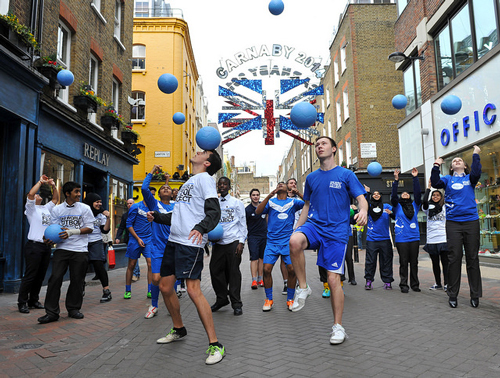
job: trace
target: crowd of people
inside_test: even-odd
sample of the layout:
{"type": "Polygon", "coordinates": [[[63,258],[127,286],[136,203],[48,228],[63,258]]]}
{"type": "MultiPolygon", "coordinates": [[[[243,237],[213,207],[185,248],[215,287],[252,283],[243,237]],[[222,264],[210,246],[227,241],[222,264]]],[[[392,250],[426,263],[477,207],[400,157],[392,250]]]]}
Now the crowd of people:
{"type": "MultiPolygon", "coordinates": [[[[156,164],[144,180],[141,189],[143,200],[137,203],[129,198],[114,243],[126,242],[128,263],[125,276],[124,299],[132,299],[132,279],[140,255],[146,258],[148,270],[148,290],[146,295],[152,301],[144,318],[151,319],[159,313],[159,293],[174,324],[167,334],[156,341],[160,344],[167,344],[183,338],[188,334],[181,315],[177,286],[181,282],[195,306],[209,341],[207,364],[219,363],[225,355],[225,348],[217,339],[212,314],[230,303],[235,316],[243,315],[241,262],[244,245],[248,243],[252,291],[264,286],[264,312],[270,312],[274,306],[272,270],[278,259],[284,284],[283,294],[287,296],[286,305],[291,312],[302,311],[312,291],[306,276],[304,249],[317,250],[317,263],[324,288],[323,297],[330,299],[334,319],[329,343],[340,344],[348,337],[342,322],[344,303],[343,283],[346,265],[349,284],[356,285],[352,258],[353,226],[360,230],[366,226],[365,290],[373,290],[378,256],[380,275],[384,289],[391,290],[393,280],[393,250],[390,230],[391,218],[395,219],[394,240],[399,256],[400,292],[421,291],[418,276],[419,232],[417,214],[421,208],[428,216],[426,250],[431,257],[435,279],[432,290],[443,289],[447,291],[451,308],[457,307],[463,247],[465,252],[472,307],[477,307],[482,293],[478,258],[479,240],[478,214],[475,208],[474,189],[481,172],[478,146],[474,147],[473,162],[470,170],[460,157],[452,160],[450,175],[440,176],[441,159],[436,159],[430,181],[422,201],[417,169],[413,168],[413,197],[406,191],[398,194],[399,169],[395,171],[390,204],[384,203],[381,193],[361,184],[353,172],[337,165],[335,161],[337,146],[333,139],[323,136],[316,139],[315,150],[321,167],[307,176],[303,194],[298,191],[295,178],[281,183],[261,201],[259,189],[250,190],[250,204],[246,207],[230,194],[231,180],[222,176],[215,185],[212,177],[222,166],[221,158],[215,150],[197,152],[191,159],[192,175],[175,193],[167,181],[158,191],[159,201],[150,186],[153,175],[162,167],[156,164]],[[210,306],[201,289],[200,282],[208,235],[219,223],[223,227],[222,237],[213,242],[209,268],[216,302],[210,306]],[[444,277],[442,282],[440,263],[444,277]]],[[[30,226],[25,253],[26,269],[19,293],[18,304],[20,313],[29,313],[30,308],[45,309],[46,314],[37,320],[43,324],[57,321],[60,315],[59,302],[63,278],[69,267],[70,281],[65,303],[69,318],[81,319],[85,280],[88,264],[92,265],[103,290],[102,304],[112,300],[106,268],[108,242],[102,237],[110,232],[110,213],[104,209],[101,197],[95,193],[88,193],[81,203],[81,186],[75,182],[66,182],[63,187],[65,201],[60,204],[54,181],[44,174],[27,195],[26,213],[30,226]],[[39,300],[39,294],[50,260],[52,241],[45,238],[43,230],[52,223],[62,227],[52,258],[52,269],[43,306],[39,300]],[[45,183],[53,188],[53,199],[43,206],[37,193],[45,183]]]]}

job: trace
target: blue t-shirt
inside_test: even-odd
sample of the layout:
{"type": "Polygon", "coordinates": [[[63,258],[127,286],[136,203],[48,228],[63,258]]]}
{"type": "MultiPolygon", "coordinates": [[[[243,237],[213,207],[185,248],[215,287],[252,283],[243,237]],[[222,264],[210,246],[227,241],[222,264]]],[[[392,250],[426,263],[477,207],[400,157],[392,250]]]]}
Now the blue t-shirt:
{"type": "Polygon", "coordinates": [[[293,227],[295,219],[295,212],[299,210],[304,206],[304,201],[292,198],[288,198],[281,200],[275,198],[271,198],[266,205],[263,211],[263,214],[268,214],[267,237],[267,244],[280,245],[288,244],[291,235],[293,231],[293,227]]]}
{"type": "MultiPolygon", "coordinates": [[[[146,202],[148,208],[152,211],[157,211],[161,213],[165,214],[173,210],[174,205],[175,204],[171,203],[167,205],[156,199],[149,189],[150,184],[152,179],[152,174],[148,174],[142,184],[141,190],[143,197],[146,202]]],[[[170,226],[162,224],[156,222],[152,222],[153,248],[157,251],[164,252],[170,233],[170,226]]]]}
{"type": "Polygon", "coordinates": [[[350,197],[354,198],[365,194],[365,189],[353,172],[337,165],[334,169],[326,171],[319,169],[307,175],[303,200],[310,202],[307,222],[313,223],[320,236],[347,244],[350,232],[350,197]]]}
{"type": "Polygon", "coordinates": [[[413,177],[413,189],[414,201],[411,202],[414,209],[414,216],[410,219],[405,215],[402,207],[399,203],[399,197],[397,193],[399,182],[395,180],[393,183],[391,195],[391,202],[393,206],[393,210],[396,221],[395,224],[395,243],[403,243],[416,241],[420,241],[420,234],[418,220],[418,213],[421,202],[421,191],[418,177],[413,177]]]}
{"type": "Polygon", "coordinates": [[[390,215],[384,211],[388,209],[392,211],[392,206],[387,204],[383,204],[382,215],[375,222],[370,215],[368,215],[367,230],[367,234],[366,241],[381,241],[390,239],[390,215]]]}
{"type": "Polygon", "coordinates": [[[251,203],[245,208],[246,215],[246,219],[248,232],[248,238],[257,238],[259,239],[266,238],[267,234],[267,222],[265,214],[258,214],[260,215],[255,214],[256,207],[251,203]]]}
{"type": "Polygon", "coordinates": [[[147,213],[149,210],[147,206],[142,201],[132,205],[129,210],[126,224],[127,228],[132,227],[136,233],[139,238],[143,239],[143,241],[151,239],[152,233],[152,227],[151,223],[147,221],[147,213]]]}

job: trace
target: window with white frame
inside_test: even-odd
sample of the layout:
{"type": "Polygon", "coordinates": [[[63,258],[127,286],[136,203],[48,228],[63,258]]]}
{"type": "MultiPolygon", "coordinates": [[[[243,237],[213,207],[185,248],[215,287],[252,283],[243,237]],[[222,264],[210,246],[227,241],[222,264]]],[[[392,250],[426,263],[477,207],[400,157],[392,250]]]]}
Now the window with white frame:
{"type": "Polygon", "coordinates": [[[321,101],[321,111],[324,112],[325,110],[325,102],[324,97],[321,101]]]}
{"type": "Polygon", "coordinates": [[[327,109],[330,105],[330,92],[329,88],[326,88],[326,95],[327,105],[327,109]]]}
{"type": "Polygon", "coordinates": [[[340,51],[341,61],[342,70],[342,74],[346,71],[347,67],[346,58],[346,44],[344,44],[340,51]]]}
{"type": "Polygon", "coordinates": [[[131,96],[134,101],[134,105],[132,105],[131,110],[131,115],[130,117],[132,121],[146,120],[145,119],[145,93],[140,91],[133,91],[131,96]]]}
{"type": "Polygon", "coordinates": [[[140,1],[139,0],[135,0],[134,15],[134,17],[149,17],[150,4],[148,0],[144,0],[140,1]]]}
{"type": "Polygon", "coordinates": [[[332,124],[330,120],[328,120],[328,135],[331,139],[333,134],[332,129],[332,124]]]}
{"type": "Polygon", "coordinates": [[[344,161],[343,146],[339,146],[338,149],[338,153],[339,165],[343,165],[342,164],[344,161]]]}
{"type": "Polygon", "coordinates": [[[347,167],[352,164],[351,147],[351,141],[349,137],[346,141],[345,145],[346,159],[347,167]]]}
{"type": "Polygon", "coordinates": [[[116,0],[115,5],[114,27],[114,36],[119,40],[121,40],[121,17],[122,5],[120,0],[116,0]]]}
{"type": "Polygon", "coordinates": [[[334,61],[334,79],[335,85],[337,85],[339,81],[339,65],[338,56],[337,56],[334,61]]]}
{"type": "Polygon", "coordinates": [[[347,87],[346,87],[343,92],[343,105],[344,117],[344,121],[346,121],[349,117],[349,102],[348,91],[347,87]]]}
{"type": "Polygon", "coordinates": [[[4,0],[6,1],[0,1],[0,14],[5,15],[8,13],[9,7],[9,0],[4,0]]]}
{"type": "Polygon", "coordinates": [[[137,44],[133,45],[132,54],[132,69],[137,70],[144,70],[145,68],[145,64],[146,46],[137,44]]]}
{"type": "Polygon", "coordinates": [[[112,102],[114,107],[116,111],[120,113],[119,110],[120,89],[120,85],[118,81],[114,79],[112,81],[112,102]]]}
{"type": "MultiPolygon", "coordinates": [[[[97,59],[92,55],[91,56],[89,62],[89,79],[88,81],[93,90],[96,95],[98,95],[98,89],[99,67],[99,63],[97,59]]],[[[96,113],[89,113],[88,118],[90,122],[96,123],[96,113]]]]}
{"type": "MultiPolygon", "coordinates": [[[[70,69],[71,43],[71,33],[69,29],[61,22],[59,22],[58,30],[57,53],[57,61],[66,69],[70,69]]],[[[58,94],[58,98],[63,101],[67,103],[69,95],[69,88],[59,90],[58,94]]]]}
{"type": "Polygon", "coordinates": [[[340,129],[342,125],[341,110],[340,97],[336,103],[336,114],[337,126],[337,130],[339,130],[340,129]]]}
{"type": "Polygon", "coordinates": [[[101,12],[101,0],[91,0],[91,2],[98,11],[101,12]]]}

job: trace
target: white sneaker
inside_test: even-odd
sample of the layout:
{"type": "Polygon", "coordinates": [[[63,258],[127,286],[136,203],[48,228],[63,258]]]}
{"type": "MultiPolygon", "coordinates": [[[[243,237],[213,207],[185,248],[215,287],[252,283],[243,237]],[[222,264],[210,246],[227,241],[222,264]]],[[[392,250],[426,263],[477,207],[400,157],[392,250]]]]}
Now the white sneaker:
{"type": "Polygon", "coordinates": [[[151,305],[150,305],[147,313],[145,314],[145,318],[148,319],[153,318],[158,312],[158,308],[151,305]]]}
{"type": "Polygon", "coordinates": [[[168,334],[166,336],[159,339],[157,341],[158,344],[163,344],[170,343],[174,341],[176,341],[186,336],[185,334],[183,335],[179,334],[177,331],[172,328],[168,334]]]}
{"type": "Polygon", "coordinates": [[[348,337],[343,326],[339,324],[334,324],[332,328],[332,331],[330,339],[330,344],[341,344],[348,337]]]}
{"type": "Polygon", "coordinates": [[[312,289],[307,285],[307,289],[301,289],[299,286],[296,290],[295,296],[293,304],[292,309],[291,311],[296,312],[300,310],[304,307],[306,298],[311,295],[312,291],[312,289]]]}
{"type": "Polygon", "coordinates": [[[225,349],[223,346],[222,348],[215,346],[209,346],[209,348],[206,353],[208,354],[208,356],[206,360],[206,364],[209,365],[215,364],[221,361],[223,358],[225,354],[225,349]]]}

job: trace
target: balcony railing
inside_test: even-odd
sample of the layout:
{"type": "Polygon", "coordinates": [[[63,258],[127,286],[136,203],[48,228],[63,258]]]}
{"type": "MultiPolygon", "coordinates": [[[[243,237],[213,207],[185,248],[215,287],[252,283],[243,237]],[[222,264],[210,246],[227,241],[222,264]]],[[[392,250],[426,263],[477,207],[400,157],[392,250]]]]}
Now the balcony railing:
{"type": "Polygon", "coordinates": [[[134,17],[139,18],[166,17],[179,18],[184,19],[182,9],[176,8],[170,8],[169,4],[162,3],[162,4],[155,6],[151,8],[138,6],[134,8],[134,17]]]}

